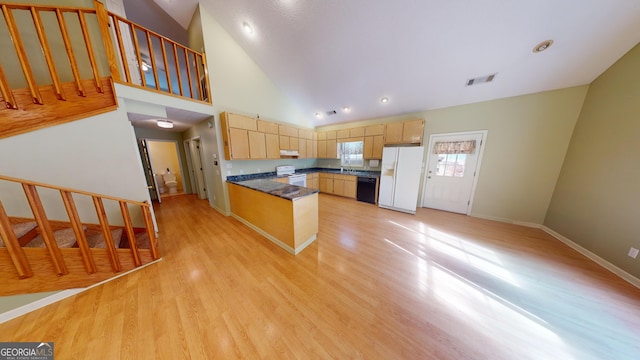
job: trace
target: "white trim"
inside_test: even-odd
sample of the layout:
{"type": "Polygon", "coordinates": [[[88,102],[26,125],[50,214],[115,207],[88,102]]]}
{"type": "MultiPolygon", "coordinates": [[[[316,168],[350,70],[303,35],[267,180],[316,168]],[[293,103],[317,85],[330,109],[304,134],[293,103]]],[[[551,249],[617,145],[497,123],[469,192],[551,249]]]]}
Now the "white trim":
{"type": "Polygon", "coordinates": [[[637,278],[597,255],[553,230],[543,225],[541,229],[547,233],[580,253],[616,275],[626,281],[638,288],[640,288],[640,279],[637,278]]]}
{"type": "MultiPolygon", "coordinates": [[[[423,168],[428,171],[430,158],[431,158],[430,153],[433,146],[433,137],[438,136],[467,136],[477,134],[481,134],[481,145],[478,146],[478,159],[474,171],[475,173],[469,198],[467,208],[466,215],[470,215],[474,200],[481,167],[482,160],[487,141],[488,134],[488,130],[476,130],[472,131],[430,134],[428,146],[426,150],[426,160],[423,168]]],[[[420,205],[420,207],[425,207],[424,204],[426,195],[427,179],[427,174],[425,171],[422,186],[423,190],[420,205]]]]}
{"type": "Polygon", "coordinates": [[[288,252],[293,255],[297,255],[314,241],[318,238],[316,234],[313,235],[303,243],[295,249],[284,243],[278,239],[251,223],[239,216],[231,212],[230,216],[231,216],[250,228],[266,238],[280,247],[284,249],[288,252]]]}
{"type": "Polygon", "coordinates": [[[130,270],[85,288],[80,288],[63,290],[49,296],[0,314],[0,324],[41,308],[67,298],[101,285],[124,276],[158,262],[162,260],[161,258],[130,270]]]}
{"type": "Polygon", "coordinates": [[[478,218],[506,223],[518,225],[527,227],[541,229],[542,225],[537,223],[527,222],[506,218],[498,217],[487,215],[472,213],[469,216],[478,218]]]}

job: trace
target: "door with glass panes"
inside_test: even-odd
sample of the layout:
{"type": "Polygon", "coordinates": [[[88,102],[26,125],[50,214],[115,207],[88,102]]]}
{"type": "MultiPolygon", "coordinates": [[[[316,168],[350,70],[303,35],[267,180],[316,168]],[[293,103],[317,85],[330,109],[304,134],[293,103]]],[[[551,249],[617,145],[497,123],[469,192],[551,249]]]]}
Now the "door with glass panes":
{"type": "Polygon", "coordinates": [[[423,207],[431,208],[465,214],[469,212],[472,200],[473,191],[476,182],[479,162],[486,137],[486,131],[476,132],[437,134],[431,135],[428,148],[427,165],[423,195],[423,207]]]}

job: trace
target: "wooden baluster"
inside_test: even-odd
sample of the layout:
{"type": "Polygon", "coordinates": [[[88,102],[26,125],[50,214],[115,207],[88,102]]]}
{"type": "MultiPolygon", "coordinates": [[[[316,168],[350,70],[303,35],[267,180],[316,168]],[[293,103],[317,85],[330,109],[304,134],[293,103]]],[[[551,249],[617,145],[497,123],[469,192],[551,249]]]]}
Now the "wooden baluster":
{"type": "Polygon", "coordinates": [[[143,215],[146,229],[150,244],[150,249],[152,254],[152,258],[155,260],[159,259],[158,245],[152,218],[150,209],[150,205],[146,204],[145,206],[142,206],[143,215]]]}
{"type": "Polygon", "coordinates": [[[5,102],[6,108],[11,109],[18,109],[13,93],[9,85],[2,67],[0,63],[0,92],[5,102]]]}
{"type": "Polygon", "coordinates": [[[135,25],[131,23],[130,28],[132,35],[135,51],[137,58],[138,66],[141,78],[143,88],[144,87],[146,87],[146,82],[145,73],[142,66],[142,60],[139,45],[139,43],[136,31],[136,27],[135,25]]]}
{"type": "Polygon", "coordinates": [[[122,268],[112,236],[110,227],[102,199],[97,196],[92,196],[93,201],[105,241],[107,252],[114,272],[120,272],[122,268]]]}
{"type": "Polygon", "coordinates": [[[191,68],[188,55],[188,50],[185,48],[181,49],[184,51],[185,63],[187,72],[189,89],[189,97],[193,99],[194,98],[194,94],[192,84],[191,68]]]}
{"type": "Polygon", "coordinates": [[[70,65],[72,73],[73,74],[77,92],[79,96],[87,96],[79,73],[78,66],[73,50],[71,41],[70,40],[65,20],[63,14],[59,8],[55,10],[62,37],[65,47],[67,55],[70,65]]]}
{"type": "Polygon", "coordinates": [[[34,275],[27,258],[16,237],[11,223],[0,200],[0,236],[2,239],[17,272],[20,278],[28,278],[34,275]]]}
{"type": "Polygon", "coordinates": [[[62,190],[60,192],[74,232],[83,260],[85,268],[88,274],[92,274],[96,272],[96,266],[90,250],[88,242],[72,196],[71,192],[62,190]]]}
{"type": "Polygon", "coordinates": [[[114,15],[109,15],[113,18],[114,29],[116,34],[116,38],[122,61],[122,65],[124,70],[126,81],[128,83],[132,83],[132,79],[131,74],[129,69],[127,55],[124,46],[124,44],[120,27],[120,21],[118,16],[114,15]]]}
{"type": "Polygon", "coordinates": [[[170,76],[169,67],[166,51],[165,42],[161,37],[160,39],[161,49],[163,57],[163,61],[165,69],[165,73],[168,86],[168,92],[173,95],[173,89],[170,76]]]}
{"type": "Polygon", "coordinates": [[[193,54],[194,62],[196,70],[196,74],[197,82],[196,86],[198,90],[199,101],[200,100],[204,100],[202,84],[202,79],[200,69],[200,65],[198,62],[198,55],[194,52],[193,54]]]}
{"type": "Polygon", "coordinates": [[[104,92],[98,69],[96,60],[86,21],[84,11],[80,10],[77,12],[85,44],[93,74],[97,92],[102,93],[104,92]]]}
{"type": "Polygon", "coordinates": [[[179,87],[179,91],[181,96],[185,96],[182,87],[182,80],[181,71],[178,58],[177,48],[175,43],[172,43],[172,45],[174,56],[175,66],[177,70],[177,74],[179,87]]]}
{"type": "Polygon", "coordinates": [[[8,30],[16,51],[21,67],[32,97],[33,102],[36,104],[43,104],[43,100],[34,77],[26,52],[17,27],[15,21],[12,11],[4,3],[1,8],[4,15],[8,30]]]}
{"type": "Polygon", "coordinates": [[[153,45],[151,39],[151,35],[149,31],[145,31],[146,33],[146,37],[148,45],[149,52],[152,70],[153,75],[155,83],[155,86],[156,90],[160,91],[160,87],[158,79],[158,73],[157,66],[155,61],[155,57],[153,49],[153,45]]]}
{"type": "Polygon", "coordinates": [[[136,267],[141,266],[141,262],[135,235],[127,203],[123,201],[119,201],[121,211],[125,225],[125,230],[127,234],[129,241],[130,246],[133,257],[134,263],[136,267]]]}
{"type": "Polygon", "coordinates": [[[94,0],[94,5],[96,10],[96,14],[101,34],[112,79],[119,82],[121,79],[120,72],[117,59],[115,55],[114,46],[109,28],[109,15],[104,6],[101,2],[94,0]]]}
{"type": "Polygon", "coordinates": [[[208,101],[211,105],[212,101],[212,98],[209,80],[208,73],[208,71],[206,59],[206,54],[202,52],[202,58],[203,70],[205,78],[205,84],[204,84],[207,96],[205,97],[207,97],[206,101],[208,101]]]}
{"type": "Polygon", "coordinates": [[[49,71],[53,84],[56,96],[59,100],[66,100],[55,64],[49,45],[39,12],[36,8],[32,6],[30,10],[34,24],[41,46],[49,71]]]}
{"type": "Polygon", "coordinates": [[[47,218],[35,186],[33,185],[28,185],[23,183],[22,186],[30,206],[41,235],[46,245],[46,247],[51,257],[55,270],[58,275],[64,275],[68,273],[68,271],[60,250],[55,239],[52,228],[47,218]]]}

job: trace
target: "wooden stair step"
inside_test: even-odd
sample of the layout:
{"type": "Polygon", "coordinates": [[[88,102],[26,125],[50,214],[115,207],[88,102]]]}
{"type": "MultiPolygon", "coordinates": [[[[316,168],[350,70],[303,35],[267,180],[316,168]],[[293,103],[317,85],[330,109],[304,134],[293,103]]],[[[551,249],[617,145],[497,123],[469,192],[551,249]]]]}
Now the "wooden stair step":
{"type": "MultiPolygon", "coordinates": [[[[90,248],[106,248],[106,242],[103,233],[98,233],[98,234],[90,236],[87,239],[90,248]]],[[[123,231],[122,229],[115,229],[111,231],[111,235],[114,242],[115,247],[119,249],[123,231]]]]}
{"type": "MultiPolygon", "coordinates": [[[[54,236],[59,248],[69,248],[73,247],[77,240],[76,239],[74,232],[72,228],[67,228],[55,231],[54,232],[54,236]]],[[[44,248],[45,244],[42,235],[38,235],[24,247],[40,248],[44,248]]],[[[86,231],[87,227],[83,225],[83,230],[86,231]]]]}
{"type": "Polygon", "coordinates": [[[139,249],[150,249],[150,243],[148,234],[145,232],[137,234],[136,235],[136,243],[139,249]]]}
{"type": "MultiPolygon", "coordinates": [[[[37,228],[37,226],[36,222],[22,222],[24,223],[20,223],[12,224],[12,226],[14,233],[19,240],[26,235],[37,228]]],[[[2,238],[0,236],[0,247],[4,247],[4,243],[2,238]]]]}

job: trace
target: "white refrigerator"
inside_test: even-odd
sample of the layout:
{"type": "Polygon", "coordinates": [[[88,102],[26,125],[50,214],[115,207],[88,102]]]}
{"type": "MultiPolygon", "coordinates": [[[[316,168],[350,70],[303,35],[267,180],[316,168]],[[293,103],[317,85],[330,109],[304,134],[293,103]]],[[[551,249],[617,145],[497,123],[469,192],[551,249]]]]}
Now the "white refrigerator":
{"type": "Polygon", "coordinates": [[[417,147],[387,147],[383,148],[383,154],[381,166],[381,171],[379,195],[379,207],[415,214],[417,205],[420,180],[423,164],[423,158],[424,146],[417,147]]]}

